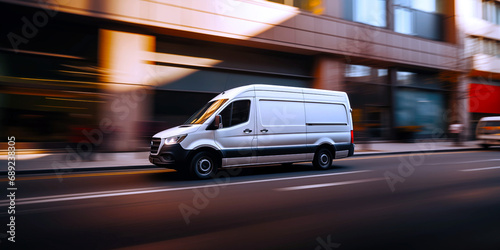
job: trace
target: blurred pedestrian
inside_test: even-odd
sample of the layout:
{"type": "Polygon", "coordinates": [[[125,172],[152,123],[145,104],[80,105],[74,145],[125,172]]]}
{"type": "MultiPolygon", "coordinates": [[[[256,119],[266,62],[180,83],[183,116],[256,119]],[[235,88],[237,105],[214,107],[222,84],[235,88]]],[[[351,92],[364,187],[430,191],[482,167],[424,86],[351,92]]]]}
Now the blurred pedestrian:
{"type": "Polygon", "coordinates": [[[449,129],[450,138],[454,141],[454,145],[459,146],[461,145],[460,136],[463,130],[463,125],[457,121],[452,124],[450,124],[449,129]]]}

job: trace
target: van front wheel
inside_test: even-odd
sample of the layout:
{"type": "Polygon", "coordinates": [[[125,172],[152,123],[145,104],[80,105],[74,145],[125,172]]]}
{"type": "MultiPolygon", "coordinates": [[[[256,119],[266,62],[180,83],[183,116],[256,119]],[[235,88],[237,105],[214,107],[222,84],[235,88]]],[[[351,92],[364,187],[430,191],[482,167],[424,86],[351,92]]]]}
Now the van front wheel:
{"type": "Polygon", "coordinates": [[[193,157],[191,161],[190,168],[191,176],[195,178],[202,179],[207,179],[212,177],[216,174],[218,167],[216,159],[213,155],[207,152],[199,152],[193,157]]]}
{"type": "Polygon", "coordinates": [[[313,166],[317,169],[324,170],[328,169],[332,167],[332,155],[330,151],[326,148],[320,148],[315,154],[313,161],[313,166]]]}

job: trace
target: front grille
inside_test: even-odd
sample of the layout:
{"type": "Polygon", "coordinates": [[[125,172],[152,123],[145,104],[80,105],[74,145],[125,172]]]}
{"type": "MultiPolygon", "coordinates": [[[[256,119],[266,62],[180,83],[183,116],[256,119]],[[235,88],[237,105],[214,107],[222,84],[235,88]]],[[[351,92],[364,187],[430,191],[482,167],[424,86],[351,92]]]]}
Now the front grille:
{"type": "Polygon", "coordinates": [[[152,138],[151,143],[151,153],[153,154],[157,154],[161,143],[161,138],[152,138]]]}

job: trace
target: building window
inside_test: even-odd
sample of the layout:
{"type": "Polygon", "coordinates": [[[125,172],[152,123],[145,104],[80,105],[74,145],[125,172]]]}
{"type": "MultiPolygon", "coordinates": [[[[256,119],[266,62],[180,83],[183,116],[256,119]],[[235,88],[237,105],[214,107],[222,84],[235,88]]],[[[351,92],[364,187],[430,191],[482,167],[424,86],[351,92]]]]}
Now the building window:
{"type": "Polygon", "coordinates": [[[344,18],[348,20],[362,23],[367,24],[374,26],[381,27],[387,27],[386,16],[386,8],[387,4],[386,0],[344,0],[344,18]]]}
{"type": "Polygon", "coordinates": [[[492,23],[499,24],[500,24],[500,4],[498,1],[490,0],[483,0],[482,3],[482,19],[483,19],[492,23]]]}
{"type": "Polygon", "coordinates": [[[391,110],[390,105],[391,96],[388,75],[388,69],[372,67],[363,65],[355,65],[347,64],[345,74],[346,86],[346,90],[349,94],[353,115],[353,119],[355,126],[355,130],[359,132],[358,136],[370,138],[389,138],[391,133],[390,124],[391,110]]]}
{"type": "Polygon", "coordinates": [[[472,56],[476,54],[482,54],[492,56],[500,57],[500,41],[495,40],[487,38],[469,36],[465,38],[465,52],[467,56],[472,56]]]}
{"type": "Polygon", "coordinates": [[[442,85],[438,78],[435,74],[428,74],[412,72],[404,71],[397,71],[396,75],[397,81],[397,86],[415,87],[419,87],[429,89],[438,89],[438,90],[442,89],[442,85]]]}
{"type": "Polygon", "coordinates": [[[395,23],[395,31],[399,33],[407,34],[412,35],[414,34],[413,27],[414,26],[413,21],[414,20],[412,11],[410,9],[406,8],[396,7],[395,10],[395,20],[397,20],[395,23]]]}
{"type": "Polygon", "coordinates": [[[367,77],[371,75],[371,68],[367,66],[359,65],[350,65],[350,64],[346,66],[346,77],[355,79],[359,77],[367,77]]]}
{"type": "Polygon", "coordinates": [[[442,33],[443,19],[441,14],[440,5],[441,1],[437,0],[394,0],[394,30],[399,33],[417,36],[434,40],[442,40],[442,33]]]}
{"type": "Polygon", "coordinates": [[[466,56],[467,57],[471,57],[476,54],[478,53],[479,41],[479,39],[475,37],[470,36],[466,36],[464,42],[465,46],[464,47],[464,52],[466,56]]]}
{"type": "Polygon", "coordinates": [[[444,129],[446,125],[442,115],[446,107],[446,95],[445,86],[440,80],[438,74],[429,72],[423,72],[399,71],[396,72],[396,82],[394,96],[394,123],[397,131],[402,133],[410,129],[414,132],[416,137],[428,137],[433,135],[437,131],[444,129]]]}

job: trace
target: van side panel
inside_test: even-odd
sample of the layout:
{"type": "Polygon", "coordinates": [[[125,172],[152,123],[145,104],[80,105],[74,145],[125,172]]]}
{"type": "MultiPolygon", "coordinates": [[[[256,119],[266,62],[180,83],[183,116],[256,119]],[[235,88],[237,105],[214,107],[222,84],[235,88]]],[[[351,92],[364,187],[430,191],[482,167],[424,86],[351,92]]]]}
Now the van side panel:
{"type": "Polygon", "coordinates": [[[302,93],[297,93],[274,91],[256,91],[258,109],[257,112],[257,138],[258,143],[257,154],[257,162],[263,164],[267,163],[290,162],[302,161],[306,160],[307,149],[306,145],[305,112],[303,102],[302,93]]]}
{"type": "Polygon", "coordinates": [[[336,150],[335,158],[340,158],[348,156],[349,150],[351,146],[351,131],[352,127],[350,113],[350,108],[347,97],[343,95],[327,95],[305,94],[306,126],[306,142],[308,147],[315,148],[322,144],[328,144],[333,145],[336,150]]]}

